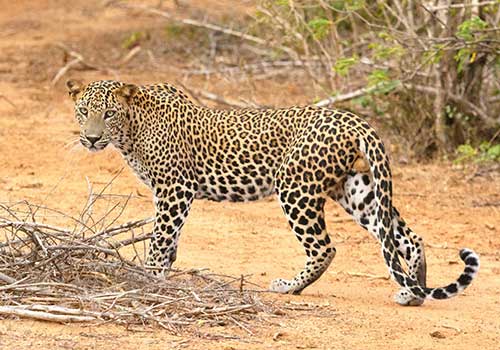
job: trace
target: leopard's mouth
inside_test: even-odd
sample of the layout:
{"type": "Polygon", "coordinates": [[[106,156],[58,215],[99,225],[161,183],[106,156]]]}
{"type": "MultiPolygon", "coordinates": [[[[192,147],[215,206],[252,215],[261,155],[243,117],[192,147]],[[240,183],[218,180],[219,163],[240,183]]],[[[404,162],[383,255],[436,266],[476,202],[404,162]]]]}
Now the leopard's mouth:
{"type": "Polygon", "coordinates": [[[93,153],[97,152],[103,149],[105,147],[99,148],[95,146],[92,146],[88,148],[89,151],[93,153]]]}
{"type": "Polygon", "coordinates": [[[87,140],[83,139],[81,139],[81,144],[91,152],[97,152],[102,150],[107,147],[107,145],[110,143],[107,141],[101,141],[94,143],[88,142],[87,140]]]}

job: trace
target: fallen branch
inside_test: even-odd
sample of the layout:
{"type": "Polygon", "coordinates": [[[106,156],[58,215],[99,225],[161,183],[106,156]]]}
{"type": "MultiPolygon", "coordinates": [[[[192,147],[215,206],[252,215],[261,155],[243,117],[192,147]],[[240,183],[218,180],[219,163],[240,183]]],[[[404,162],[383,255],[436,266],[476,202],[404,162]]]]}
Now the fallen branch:
{"type": "Polygon", "coordinates": [[[62,323],[81,322],[87,322],[94,321],[97,319],[95,317],[87,316],[79,316],[72,314],[55,314],[50,312],[40,311],[34,311],[30,309],[30,305],[24,305],[20,306],[0,306],[0,315],[11,315],[23,318],[31,318],[39,320],[62,323]]]}

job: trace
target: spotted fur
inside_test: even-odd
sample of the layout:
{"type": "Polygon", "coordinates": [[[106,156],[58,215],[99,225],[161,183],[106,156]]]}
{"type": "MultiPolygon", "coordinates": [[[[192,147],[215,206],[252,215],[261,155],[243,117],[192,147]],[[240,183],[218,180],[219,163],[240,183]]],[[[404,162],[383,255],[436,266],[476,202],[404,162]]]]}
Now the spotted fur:
{"type": "Polygon", "coordinates": [[[170,268],[176,257],[179,235],[194,198],[204,198],[216,201],[251,201],[276,193],[291,228],[303,246],[307,255],[305,267],[291,280],[277,279],[271,283],[271,291],[297,294],[320,277],[333,260],[336,250],[325,226],[324,205],[327,198],[333,198],[381,243],[383,256],[391,276],[402,287],[395,300],[402,305],[420,305],[424,299],[445,299],[457,295],[471,283],[479,268],[479,258],[472,250],[464,249],[459,253],[466,266],[460,278],[443,288],[427,288],[425,256],[423,242],[406,224],[392,204],[392,183],[388,157],[380,138],[368,123],[353,113],[311,106],[276,109],[214,110],[195,105],[179,90],[168,84],[137,86],[114,81],[97,81],[86,86],[70,80],[66,85],[75,102],[76,117],[81,127],[80,139],[83,145],[94,152],[111,144],[117,148],[142,181],[150,187],[154,194],[156,217],[147,264],[157,272],[170,268]],[[407,266],[406,272],[400,264],[399,257],[403,258],[407,266]]]}

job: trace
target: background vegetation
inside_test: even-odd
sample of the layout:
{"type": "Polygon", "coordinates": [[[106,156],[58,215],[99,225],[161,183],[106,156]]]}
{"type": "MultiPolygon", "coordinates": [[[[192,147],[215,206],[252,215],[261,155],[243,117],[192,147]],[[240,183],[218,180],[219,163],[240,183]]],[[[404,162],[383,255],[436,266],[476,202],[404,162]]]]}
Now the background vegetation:
{"type": "Polygon", "coordinates": [[[318,90],[332,97],[331,102],[351,100],[346,106],[379,117],[397,134],[411,141],[411,147],[418,147],[417,154],[430,157],[438,152],[452,152],[461,144],[472,144],[458,149],[469,155],[475,152],[485,153],[489,159],[499,159],[500,149],[494,143],[498,135],[500,108],[500,53],[499,1],[411,1],[403,0],[381,1],[349,0],[317,1],[267,0],[262,2],[256,15],[255,30],[266,38],[276,50],[278,56],[285,56],[315,65],[306,64],[308,74],[318,90]],[[283,51],[279,48],[286,47],[290,50],[283,51]]]}
{"type": "MultiPolygon", "coordinates": [[[[465,1],[441,0],[416,1],[406,0],[377,1],[357,0],[261,0],[254,13],[238,23],[226,18],[219,23],[209,23],[205,20],[178,18],[157,9],[147,8],[149,12],[164,16],[169,20],[165,33],[170,47],[177,45],[179,50],[193,50],[182,42],[198,42],[195,50],[203,60],[203,66],[217,66],[219,70],[228,73],[238,65],[240,69],[255,73],[257,66],[271,77],[275,70],[293,67],[295,83],[311,84],[316,103],[323,106],[332,105],[354,110],[383,125],[415,156],[423,158],[459,152],[459,159],[499,160],[498,136],[500,121],[500,27],[500,1],[469,0],[465,1]],[[225,55],[233,59],[220,59],[225,55]]],[[[133,32],[123,45],[128,48],[147,35],[133,32]]]]}

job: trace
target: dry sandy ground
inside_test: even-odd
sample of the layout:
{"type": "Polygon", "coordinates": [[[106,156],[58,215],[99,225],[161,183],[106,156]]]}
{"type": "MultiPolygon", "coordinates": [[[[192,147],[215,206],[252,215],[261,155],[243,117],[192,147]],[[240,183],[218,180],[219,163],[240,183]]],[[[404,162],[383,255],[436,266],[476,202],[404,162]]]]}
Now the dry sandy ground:
{"type": "MultiPolygon", "coordinates": [[[[500,261],[499,216],[500,188],[499,173],[490,173],[476,176],[445,163],[422,165],[404,165],[394,162],[395,203],[411,226],[426,239],[429,285],[442,285],[457,277],[462,269],[458,256],[458,247],[471,247],[481,254],[482,269],[475,283],[462,295],[449,301],[429,302],[418,308],[402,308],[391,300],[397,288],[393,282],[368,276],[386,276],[386,271],[377,244],[361,229],[351,222],[340,220],[346,217],[334,203],[327,204],[328,228],[337,243],[337,257],[327,273],[300,296],[263,296],[280,304],[289,301],[318,306],[316,311],[292,312],[271,318],[269,323],[251,325],[254,336],[230,327],[216,329],[212,332],[240,338],[214,341],[204,339],[173,336],[160,329],[148,328],[132,331],[116,326],[60,325],[35,321],[6,319],[0,320],[0,349],[157,349],[174,348],[207,349],[402,349],[498,349],[500,338],[500,261]]],[[[160,18],[103,6],[102,1],[0,1],[0,187],[0,202],[10,202],[26,199],[74,214],[82,207],[87,195],[87,178],[99,189],[125,164],[111,148],[95,155],[71,144],[77,137],[78,128],[72,117],[72,107],[63,87],[63,79],[52,87],[50,81],[64,64],[64,56],[57,44],[62,43],[84,54],[93,63],[103,62],[115,71],[82,71],[70,73],[87,80],[114,77],[137,82],[174,81],[179,78],[178,69],[188,62],[177,51],[170,55],[168,45],[141,51],[133,60],[119,68],[115,63],[127,53],[121,46],[122,41],[135,30],[162,28],[165,24],[160,18]],[[141,66],[140,59],[149,63],[141,66]]],[[[196,201],[181,239],[177,268],[207,267],[216,272],[235,275],[252,274],[251,280],[264,288],[275,277],[291,277],[303,264],[304,254],[291,233],[276,201],[270,199],[248,204],[217,203],[196,201]]],[[[191,78],[186,84],[207,89],[235,98],[242,96],[277,105],[304,103],[312,98],[298,84],[266,81],[249,84],[231,80],[191,78]]],[[[123,220],[150,216],[153,210],[149,193],[126,168],[113,185],[113,193],[134,194],[123,220]]],[[[235,10],[233,1],[207,1],[184,1],[191,6],[181,11],[207,11],[213,19],[252,12],[252,2],[240,2],[235,10]]]]}

